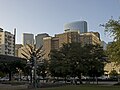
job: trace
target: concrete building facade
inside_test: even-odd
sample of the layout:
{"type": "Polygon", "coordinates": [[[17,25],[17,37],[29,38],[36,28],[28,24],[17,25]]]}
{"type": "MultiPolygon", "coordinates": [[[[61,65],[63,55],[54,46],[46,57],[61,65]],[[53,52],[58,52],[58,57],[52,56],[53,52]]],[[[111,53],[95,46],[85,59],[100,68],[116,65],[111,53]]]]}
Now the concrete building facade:
{"type": "Polygon", "coordinates": [[[2,28],[0,28],[0,54],[12,56],[14,56],[15,52],[14,50],[15,48],[15,38],[13,34],[9,32],[5,31],[4,32],[2,28]]]}
{"type": "Polygon", "coordinates": [[[56,34],[55,37],[59,38],[59,48],[63,46],[63,44],[75,42],[80,42],[80,35],[79,31],[75,30],[68,30],[63,33],[61,34],[56,34]]]}
{"type": "Polygon", "coordinates": [[[100,36],[98,32],[89,32],[81,34],[80,35],[80,41],[83,45],[88,44],[98,45],[96,44],[100,45],[101,43],[100,36]]]}
{"type": "Polygon", "coordinates": [[[29,33],[23,33],[23,45],[28,45],[26,44],[34,45],[34,35],[29,33]]]}
{"type": "Polygon", "coordinates": [[[51,50],[57,49],[58,51],[59,47],[59,38],[55,37],[45,37],[47,38],[43,38],[44,44],[43,45],[44,51],[45,49],[44,54],[45,52],[44,58],[48,59],[49,58],[49,54],[51,50]]]}
{"type": "Polygon", "coordinates": [[[50,36],[46,33],[41,33],[43,34],[37,34],[37,36],[35,36],[35,38],[36,48],[38,48],[42,46],[43,46],[43,38],[50,36]]]}
{"type": "Polygon", "coordinates": [[[22,55],[23,54],[29,57],[29,55],[27,55],[25,52],[28,52],[27,49],[29,50],[28,46],[27,45],[23,46],[18,49],[18,57],[20,57],[20,58],[26,58],[22,55]],[[25,50],[23,51],[23,50],[25,50]],[[24,51],[26,51],[24,52],[24,51]],[[27,49],[26,48],[27,48],[27,49]]]}
{"type": "Polygon", "coordinates": [[[19,48],[23,47],[23,45],[21,44],[16,44],[15,47],[15,56],[18,57],[20,56],[18,56],[19,48]]]}
{"type": "Polygon", "coordinates": [[[69,30],[65,31],[65,32],[60,34],[56,34],[55,37],[47,37],[43,39],[44,43],[44,45],[43,43],[44,49],[46,54],[45,57],[48,58],[48,56],[51,50],[58,49],[62,47],[64,43],[65,44],[75,42],[76,42],[80,43],[84,45],[87,44],[91,44],[95,45],[99,44],[100,46],[100,41],[101,43],[100,38],[100,37],[99,33],[95,32],[89,32],[80,34],[79,31],[75,30],[71,31],[73,30],[69,30]]]}

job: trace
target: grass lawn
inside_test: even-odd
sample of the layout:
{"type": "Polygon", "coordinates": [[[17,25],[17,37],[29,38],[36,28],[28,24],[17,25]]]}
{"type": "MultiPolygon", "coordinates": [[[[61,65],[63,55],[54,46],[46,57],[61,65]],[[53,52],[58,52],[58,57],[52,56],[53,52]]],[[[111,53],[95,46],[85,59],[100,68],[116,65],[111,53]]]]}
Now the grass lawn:
{"type": "MultiPolygon", "coordinates": [[[[54,88],[56,87],[52,88],[40,88],[36,90],[120,90],[120,86],[98,86],[94,85],[96,86],[90,85],[80,85],[74,86],[76,85],[72,85],[68,86],[58,87],[54,88]]],[[[24,90],[28,90],[30,89],[26,89],[24,90]]],[[[33,90],[35,89],[31,89],[29,90],[33,90]]]]}

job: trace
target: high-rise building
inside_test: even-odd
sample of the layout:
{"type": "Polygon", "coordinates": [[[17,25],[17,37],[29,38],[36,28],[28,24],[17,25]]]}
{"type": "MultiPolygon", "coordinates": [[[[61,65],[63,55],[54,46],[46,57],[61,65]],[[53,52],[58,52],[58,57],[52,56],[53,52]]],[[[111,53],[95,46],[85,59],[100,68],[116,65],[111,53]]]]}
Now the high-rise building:
{"type": "Polygon", "coordinates": [[[81,33],[86,33],[88,31],[87,28],[87,22],[85,21],[76,21],[74,22],[68,23],[64,25],[64,29],[65,31],[68,30],[77,30],[81,33]]]}
{"type": "Polygon", "coordinates": [[[43,47],[44,45],[45,54],[45,58],[48,58],[48,56],[51,50],[57,49],[57,50],[63,46],[63,44],[65,44],[75,42],[80,42],[80,35],[78,31],[72,30],[74,31],[65,31],[64,33],[60,34],[56,34],[55,37],[49,37],[43,38],[44,43],[43,47]]]}
{"type": "Polygon", "coordinates": [[[45,52],[45,58],[48,58],[48,56],[51,50],[57,49],[57,50],[63,46],[63,44],[72,43],[72,42],[76,42],[80,43],[84,45],[87,44],[100,45],[101,41],[100,40],[100,36],[98,32],[89,32],[80,34],[79,31],[75,30],[71,31],[73,30],[69,30],[65,31],[65,32],[60,34],[56,34],[55,37],[49,37],[43,38],[43,40],[44,44],[43,44],[45,52]]]}
{"type": "Polygon", "coordinates": [[[34,35],[29,33],[23,33],[23,45],[28,45],[26,44],[34,45],[34,35]]]}
{"type": "Polygon", "coordinates": [[[80,35],[79,31],[75,30],[69,30],[65,31],[65,32],[61,34],[57,34],[54,36],[59,38],[59,48],[63,46],[64,42],[66,45],[66,43],[79,42],[80,42],[80,35]]]}
{"type": "Polygon", "coordinates": [[[43,43],[44,41],[43,47],[45,51],[43,52],[45,53],[44,58],[48,59],[49,54],[51,50],[58,49],[59,49],[59,38],[57,37],[47,37],[43,38],[43,43]]]}
{"type": "Polygon", "coordinates": [[[0,28],[0,54],[12,56],[14,56],[15,52],[14,53],[15,44],[15,40],[14,35],[9,32],[5,31],[4,32],[2,28],[0,28]]]}
{"type": "Polygon", "coordinates": [[[36,48],[38,48],[42,46],[43,44],[43,38],[50,36],[46,33],[41,33],[43,34],[39,34],[36,36],[35,37],[36,48]]]}

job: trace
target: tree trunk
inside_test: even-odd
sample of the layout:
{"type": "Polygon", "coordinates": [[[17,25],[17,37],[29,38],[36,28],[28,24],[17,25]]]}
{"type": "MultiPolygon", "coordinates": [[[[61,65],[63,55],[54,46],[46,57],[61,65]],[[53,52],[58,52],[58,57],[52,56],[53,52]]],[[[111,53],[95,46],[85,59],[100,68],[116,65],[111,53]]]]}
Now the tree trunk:
{"type": "Polygon", "coordinates": [[[79,78],[80,85],[81,84],[83,84],[81,77],[81,73],[78,78],[79,78]]]}
{"type": "Polygon", "coordinates": [[[30,82],[32,85],[32,71],[31,69],[30,76],[30,82]]]}
{"type": "Polygon", "coordinates": [[[96,76],[96,81],[98,85],[98,78],[96,76]]]}
{"type": "Polygon", "coordinates": [[[93,85],[94,83],[94,79],[95,77],[93,75],[93,85]]]}
{"type": "Polygon", "coordinates": [[[66,83],[66,76],[65,78],[65,85],[66,83]]]}
{"type": "Polygon", "coordinates": [[[45,79],[44,75],[43,77],[42,75],[43,81],[44,84],[45,79]]]}
{"type": "Polygon", "coordinates": [[[9,81],[13,80],[11,79],[12,77],[12,73],[13,72],[9,71],[9,81]]]}

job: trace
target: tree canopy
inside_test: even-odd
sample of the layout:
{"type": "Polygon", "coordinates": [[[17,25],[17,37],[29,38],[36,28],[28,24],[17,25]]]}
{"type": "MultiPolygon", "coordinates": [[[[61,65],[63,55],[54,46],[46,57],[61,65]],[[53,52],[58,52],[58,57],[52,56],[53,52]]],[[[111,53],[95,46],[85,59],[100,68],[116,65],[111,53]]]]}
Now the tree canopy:
{"type": "Polygon", "coordinates": [[[14,74],[19,71],[17,70],[19,69],[24,71],[24,67],[26,64],[26,60],[25,59],[16,57],[4,55],[0,55],[0,71],[6,74],[9,74],[9,79],[11,82],[12,74],[14,74]]]}
{"type": "Polygon", "coordinates": [[[116,64],[120,64],[120,17],[118,20],[110,19],[109,20],[104,26],[105,28],[105,32],[110,33],[108,34],[114,38],[114,39],[112,43],[108,45],[107,49],[107,53],[110,60],[116,62],[116,64]]]}
{"type": "Polygon", "coordinates": [[[50,54],[50,63],[49,68],[52,75],[52,76],[59,77],[68,77],[66,76],[74,77],[78,77],[80,81],[80,83],[82,83],[81,80],[81,75],[90,76],[92,76],[93,77],[102,75],[104,72],[104,65],[102,57],[104,57],[104,53],[103,49],[99,46],[91,45],[84,45],[84,46],[79,43],[67,43],[69,44],[64,44],[63,47],[58,50],[52,50],[50,54]]]}

